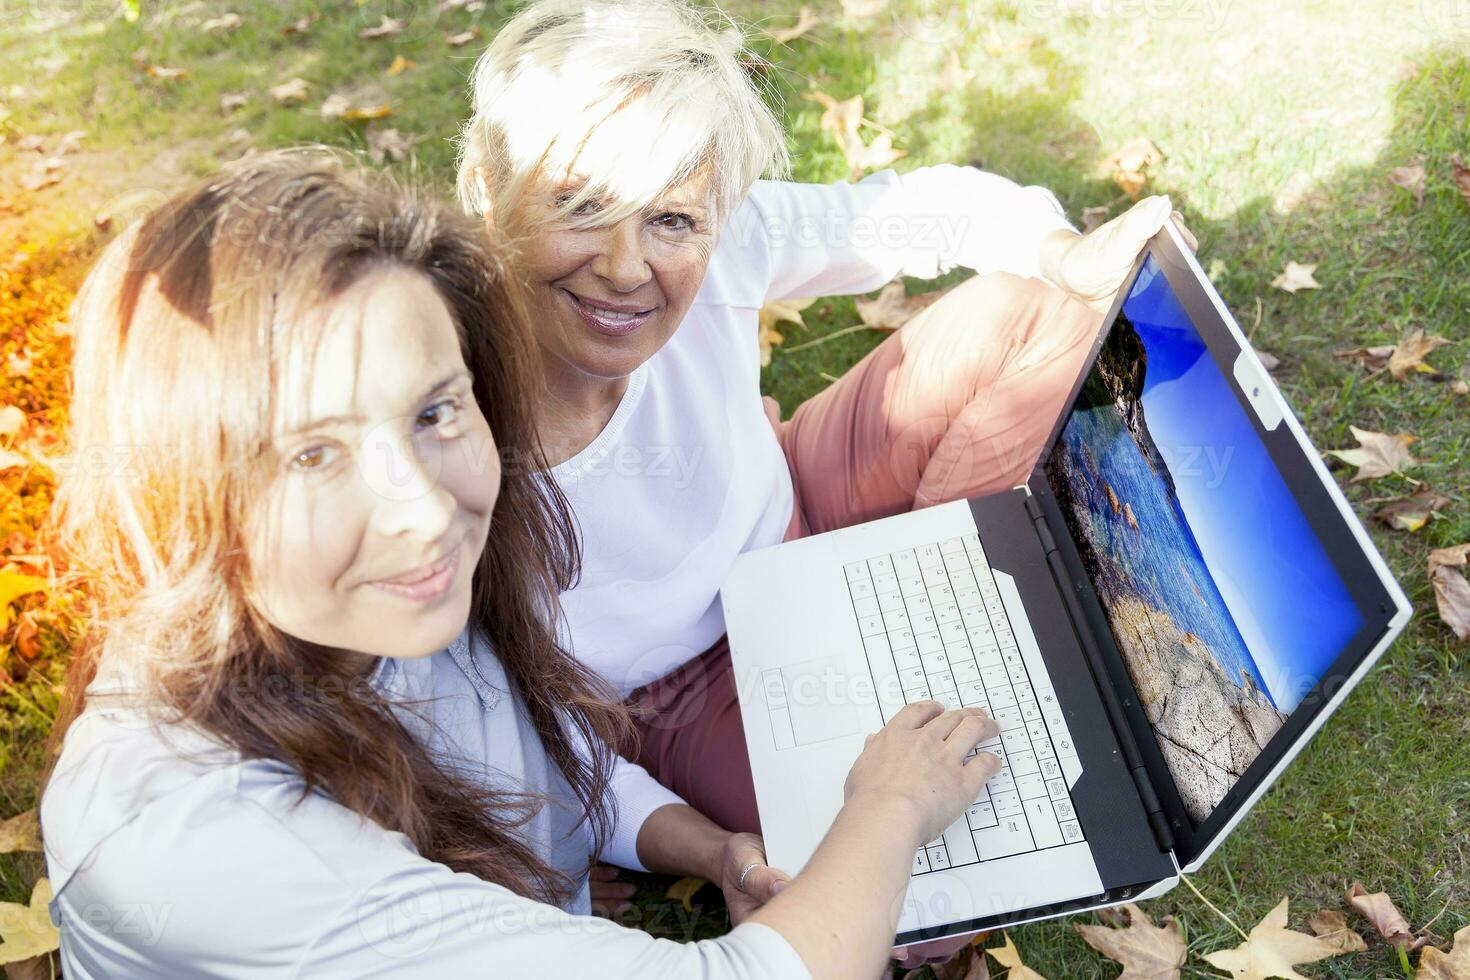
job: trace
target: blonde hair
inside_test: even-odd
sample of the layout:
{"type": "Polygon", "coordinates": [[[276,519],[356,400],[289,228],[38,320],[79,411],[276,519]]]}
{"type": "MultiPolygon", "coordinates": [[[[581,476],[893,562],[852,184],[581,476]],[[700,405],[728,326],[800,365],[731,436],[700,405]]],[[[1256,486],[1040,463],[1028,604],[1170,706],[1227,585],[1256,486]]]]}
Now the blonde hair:
{"type": "Polygon", "coordinates": [[[593,199],[604,205],[592,223],[613,222],[649,208],[657,198],[707,167],[718,217],[727,217],[759,176],[786,177],[790,165],[781,122],[756,80],[768,66],[746,48],[743,30],[717,8],[703,10],[681,0],[537,0],[512,17],[477,61],[470,84],[473,111],[458,137],[457,192],[462,207],[472,215],[512,213],[528,181],[541,174],[559,175],[580,158],[592,165],[586,184],[558,203],[565,217],[593,199]]]}

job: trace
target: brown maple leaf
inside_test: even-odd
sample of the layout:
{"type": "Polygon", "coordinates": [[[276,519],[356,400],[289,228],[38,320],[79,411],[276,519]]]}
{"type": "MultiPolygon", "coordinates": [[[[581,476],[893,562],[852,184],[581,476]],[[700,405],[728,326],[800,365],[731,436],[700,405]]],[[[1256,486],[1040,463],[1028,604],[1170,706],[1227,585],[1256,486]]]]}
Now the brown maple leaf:
{"type": "Polygon", "coordinates": [[[1123,965],[1124,969],[1117,980],[1178,980],[1187,952],[1182,926],[1167,916],[1158,927],[1137,905],[1131,903],[1125,906],[1129,922],[1127,928],[1077,924],[1075,928],[1090,946],[1107,957],[1123,965]]]}
{"type": "Polygon", "coordinates": [[[1335,910],[1322,909],[1308,919],[1308,925],[1318,937],[1336,946],[1344,953],[1365,951],[1368,947],[1362,936],[1349,928],[1343,913],[1335,910]]]}
{"type": "Polygon", "coordinates": [[[1417,436],[1404,433],[1392,435],[1360,429],[1349,425],[1350,430],[1359,443],[1359,448],[1326,451],[1359,469],[1352,478],[1353,482],[1382,477],[1398,472],[1404,467],[1418,464],[1407,448],[1418,440],[1417,436]]]}
{"type": "Polygon", "coordinates": [[[1206,954],[1203,958],[1213,966],[1232,974],[1233,980],[1267,980],[1272,977],[1287,980],[1307,980],[1293,967],[1340,954],[1340,950],[1331,942],[1287,928],[1289,899],[1284,899],[1252,929],[1247,940],[1235,948],[1206,954]]]}
{"type": "Polygon", "coordinates": [[[1458,570],[1465,567],[1470,550],[1470,543],[1432,550],[1428,557],[1428,574],[1435,593],[1438,612],[1441,619],[1461,641],[1470,641],[1470,581],[1458,570]]]}
{"type": "Polygon", "coordinates": [[[1146,172],[1162,162],[1162,154],[1152,141],[1142,136],[1128,141],[1112,152],[1105,160],[1105,166],[1109,170],[1114,181],[1131,200],[1138,200],[1147,182],[1146,172]]]}
{"type": "Polygon", "coordinates": [[[1425,363],[1424,358],[1437,349],[1450,343],[1446,338],[1436,335],[1426,335],[1421,327],[1407,331],[1398,344],[1355,348],[1338,352],[1334,355],[1340,358],[1358,361],[1368,368],[1370,376],[1387,370],[1395,380],[1402,380],[1410,371],[1438,375],[1437,370],[1425,363]]]}
{"type": "Polygon", "coordinates": [[[1452,503],[1450,498],[1426,488],[1408,497],[1390,501],[1373,513],[1374,517],[1391,528],[1417,533],[1430,519],[1452,503]]]}
{"type": "Polygon", "coordinates": [[[940,88],[944,91],[954,91],[965,88],[976,76],[975,70],[964,67],[956,50],[950,50],[940,74],[940,88]]]}
{"type": "MultiPolygon", "coordinates": [[[[1368,893],[1361,882],[1354,882],[1346,894],[1349,904],[1374,926],[1381,936],[1394,946],[1402,947],[1411,952],[1428,942],[1428,937],[1415,937],[1407,921],[1394,904],[1386,892],[1368,893]]],[[[1431,565],[1435,558],[1431,553],[1431,565]]],[[[1461,565],[1465,561],[1461,554],[1461,565]]]]}
{"type": "Polygon", "coordinates": [[[1448,954],[1433,946],[1425,946],[1414,976],[1414,980],[1465,980],[1470,977],[1470,926],[1465,926],[1454,934],[1452,952],[1448,954]]]}

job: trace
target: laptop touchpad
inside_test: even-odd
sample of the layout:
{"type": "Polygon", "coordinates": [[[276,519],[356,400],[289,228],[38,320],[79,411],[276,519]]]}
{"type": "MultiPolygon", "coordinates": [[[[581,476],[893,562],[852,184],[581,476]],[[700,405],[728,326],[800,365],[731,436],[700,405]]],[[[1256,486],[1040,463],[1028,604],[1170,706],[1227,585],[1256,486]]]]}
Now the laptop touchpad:
{"type": "Polygon", "coordinates": [[[872,730],[864,725],[862,712],[855,698],[864,688],[855,684],[839,657],[829,656],[762,671],[763,692],[770,715],[776,748],[781,749],[808,745],[872,730]]]}

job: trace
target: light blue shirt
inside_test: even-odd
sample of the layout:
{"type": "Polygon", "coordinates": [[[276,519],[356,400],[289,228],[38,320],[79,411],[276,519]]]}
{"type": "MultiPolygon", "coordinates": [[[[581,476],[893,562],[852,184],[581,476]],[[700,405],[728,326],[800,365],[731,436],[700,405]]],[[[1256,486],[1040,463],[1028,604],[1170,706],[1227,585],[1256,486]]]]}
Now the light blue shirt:
{"type": "MultiPolygon", "coordinates": [[[[684,945],[591,917],[585,875],[590,841],[574,797],[511,693],[498,657],[463,633],[450,648],[422,660],[382,660],[370,679],[436,756],[496,784],[547,795],[552,801],[522,831],[545,860],[583,882],[565,908],[554,908],[422,857],[403,833],[390,832],[314,790],[300,800],[304,782],[292,768],[273,760],[246,759],[193,728],[149,725],[138,708],[127,704],[125,671],[105,668],[88,688],[88,707],[68,731],[56,770],[40,805],[46,860],[54,894],[50,916],[60,930],[63,971],[70,978],[230,977],[605,976],[741,978],[807,977],[803,963],[781,934],[756,923],[743,923],[723,938],[684,945]]],[[[631,811],[619,806],[606,860],[637,868],[636,830],[652,810],[679,797],[658,795],[645,771],[624,761],[613,786],[637,784],[639,798],[659,800],[631,811]]]]}

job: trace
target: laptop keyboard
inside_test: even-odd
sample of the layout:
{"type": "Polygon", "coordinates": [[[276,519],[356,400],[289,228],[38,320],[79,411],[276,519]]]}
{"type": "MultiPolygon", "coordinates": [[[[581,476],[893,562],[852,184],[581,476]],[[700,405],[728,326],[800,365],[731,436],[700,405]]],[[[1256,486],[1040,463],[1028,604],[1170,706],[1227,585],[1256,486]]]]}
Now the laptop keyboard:
{"type": "MultiPolygon", "coordinates": [[[[896,672],[904,703],[932,699],[949,707],[983,707],[998,722],[1000,736],[978,747],[998,754],[1003,764],[964,816],[914,855],[914,876],[1085,840],[1062,769],[1078,767],[1078,758],[1048,675],[1039,664],[1028,665],[1018,645],[1006,610],[977,533],[848,563],[843,569],[874,682],[896,672]]],[[[878,699],[885,724],[898,709],[890,698],[878,699]]]]}

